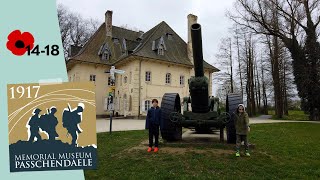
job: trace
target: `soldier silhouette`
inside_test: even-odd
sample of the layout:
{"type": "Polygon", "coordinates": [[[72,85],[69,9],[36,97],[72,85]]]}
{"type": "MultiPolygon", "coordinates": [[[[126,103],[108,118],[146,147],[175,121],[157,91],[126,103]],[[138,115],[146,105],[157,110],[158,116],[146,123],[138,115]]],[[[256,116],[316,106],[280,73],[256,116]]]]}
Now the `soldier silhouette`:
{"type": "Polygon", "coordinates": [[[41,126],[40,126],[42,130],[46,131],[49,137],[48,137],[50,141],[56,140],[55,139],[57,136],[58,138],[58,135],[56,131],[56,127],[58,123],[58,121],[54,114],[58,111],[57,110],[55,107],[51,107],[49,112],[41,117],[41,126]]]}
{"type": "Polygon", "coordinates": [[[32,142],[33,142],[35,137],[36,137],[38,142],[39,141],[41,140],[41,137],[39,133],[39,122],[40,120],[39,113],[42,111],[38,108],[34,110],[33,115],[30,119],[28,123],[29,127],[30,126],[29,130],[30,134],[29,140],[27,141],[32,142]]]}
{"type": "Polygon", "coordinates": [[[70,134],[72,138],[72,142],[71,145],[73,146],[77,146],[77,144],[76,142],[78,138],[78,134],[82,132],[81,128],[78,126],[80,122],[81,124],[82,118],[82,113],[84,109],[84,105],[81,103],[79,103],[77,108],[75,110],[71,110],[70,106],[67,107],[69,108],[65,108],[63,114],[63,127],[65,127],[68,131],[67,137],[70,134]]]}

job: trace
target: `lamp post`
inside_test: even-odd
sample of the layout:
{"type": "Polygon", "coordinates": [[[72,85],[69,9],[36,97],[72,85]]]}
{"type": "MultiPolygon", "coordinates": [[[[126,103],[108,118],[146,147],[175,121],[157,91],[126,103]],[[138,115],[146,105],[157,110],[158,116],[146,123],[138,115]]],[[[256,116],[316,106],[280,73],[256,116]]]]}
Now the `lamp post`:
{"type": "Polygon", "coordinates": [[[114,106],[115,84],[115,73],[119,74],[123,74],[126,72],[123,70],[115,69],[115,66],[111,66],[110,70],[105,72],[106,73],[110,73],[110,86],[108,94],[108,104],[107,108],[110,113],[110,135],[112,131],[112,114],[114,110],[114,106]]]}

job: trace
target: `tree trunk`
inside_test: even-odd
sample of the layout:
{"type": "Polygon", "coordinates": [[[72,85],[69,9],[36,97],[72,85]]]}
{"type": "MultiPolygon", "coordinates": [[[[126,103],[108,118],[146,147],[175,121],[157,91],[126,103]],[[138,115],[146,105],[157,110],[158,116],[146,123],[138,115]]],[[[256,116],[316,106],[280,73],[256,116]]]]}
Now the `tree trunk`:
{"type": "Polygon", "coordinates": [[[250,59],[249,61],[251,54],[250,46],[248,46],[248,41],[246,37],[246,34],[244,38],[245,40],[245,50],[246,58],[245,56],[246,60],[246,72],[247,76],[246,89],[247,105],[247,112],[250,117],[252,116],[251,97],[250,92],[251,92],[250,87],[251,89],[250,84],[250,59]]]}
{"type": "Polygon", "coordinates": [[[242,73],[241,69],[240,54],[239,40],[238,33],[236,36],[237,49],[238,59],[239,72],[240,78],[240,84],[241,88],[240,86],[241,92],[242,98],[243,96],[243,86],[242,73]]]}
{"type": "Polygon", "coordinates": [[[287,59],[283,58],[283,64],[282,62],[283,68],[283,89],[284,105],[284,115],[288,116],[289,115],[288,108],[288,99],[287,90],[286,71],[287,66],[286,65],[286,60],[287,59]]]}
{"type": "Polygon", "coordinates": [[[281,90],[280,78],[279,67],[279,59],[280,51],[279,42],[277,37],[273,37],[274,54],[272,66],[273,68],[272,74],[274,87],[274,94],[276,109],[275,108],[276,115],[278,118],[282,118],[283,116],[283,100],[281,90]]]}
{"type": "Polygon", "coordinates": [[[267,99],[266,90],[264,76],[264,71],[263,67],[261,67],[262,81],[262,91],[263,107],[263,113],[266,115],[268,115],[267,99]]]}
{"type": "Polygon", "coordinates": [[[257,61],[255,59],[255,66],[256,76],[257,90],[256,89],[257,93],[257,98],[256,98],[257,100],[257,104],[259,114],[261,111],[261,93],[260,88],[261,90],[260,85],[260,83],[259,74],[257,61]]]}
{"type": "Polygon", "coordinates": [[[253,46],[251,40],[251,36],[250,38],[250,42],[251,52],[249,57],[250,63],[250,87],[251,85],[250,90],[251,99],[252,115],[255,116],[256,114],[256,108],[255,101],[254,84],[254,71],[253,73],[254,69],[253,64],[254,55],[254,51],[253,46]]]}
{"type": "Polygon", "coordinates": [[[230,39],[229,43],[230,42],[229,46],[230,54],[230,66],[231,72],[230,76],[231,88],[231,93],[234,93],[233,83],[234,85],[233,80],[233,68],[232,53],[232,48],[231,37],[230,39]]]}

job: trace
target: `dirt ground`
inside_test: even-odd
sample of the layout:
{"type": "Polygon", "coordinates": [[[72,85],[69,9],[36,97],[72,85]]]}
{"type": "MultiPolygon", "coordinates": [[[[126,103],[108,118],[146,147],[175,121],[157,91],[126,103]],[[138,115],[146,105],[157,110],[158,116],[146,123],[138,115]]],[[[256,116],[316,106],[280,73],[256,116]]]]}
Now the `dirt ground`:
{"type": "MultiPolygon", "coordinates": [[[[234,153],[234,150],[231,148],[234,146],[227,145],[225,146],[229,149],[222,149],[218,148],[210,147],[210,144],[201,143],[197,142],[187,142],[183,141],[185,142],[173,143],[162,143],[160,142],[159,148],[162,153],[175,154],[183,154],[191,152],[199,154],[202,154],[210,152],[218,155],[234,153]],[[201,149],[197,148],[197,145],[201,145],[201,149]]],[[[135,151],[137,150],[146,151],[146,150],[148,146],[148,141],[149,140],[141,142],[138,146],[129,149],[126,151],[135,151]]]]}
{"type": "MultiPolygon", "coordinates": [[[[195,153],[199,154],[212,153],[218,155],[229,154],[233,154],[235,150],[235,144],[226,144],[226,133],[225,136],[225,140],[222,144],[220,141],[220,131],[214,131],[209,134],[197,134],[194,130],[184,129],[183,137],[181,141],[173,142],[167,142],[163,140],[159,136],[159,153],[161,150],[161,153],[176,154],[195,153]]],[[[146,151],[148,146],[148,140],[145,140],[135,147],[125,150],[128,151],[146,151]]],[[[254,149],[255,145],[251,143],[249,148],[254,149]]]]}

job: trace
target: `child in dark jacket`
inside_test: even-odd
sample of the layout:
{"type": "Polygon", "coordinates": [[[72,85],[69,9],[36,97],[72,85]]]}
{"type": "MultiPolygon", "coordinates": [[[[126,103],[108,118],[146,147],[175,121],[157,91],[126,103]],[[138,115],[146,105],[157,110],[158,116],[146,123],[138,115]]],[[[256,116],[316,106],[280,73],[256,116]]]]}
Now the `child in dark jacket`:
{"type": "Polygon", "coordinates": [[[146,129],[150,130],[149,131],[149,146],[147,151],[150,152],[152,151],[153,141],[153,136],[155,139],[155,145],[154,152],[158,152],[159,148],[158,149],[159,139],[159,128],[161,121],[161,110],[159,106],[158,105],[158,100],[153,98],[152,103],[153,106],[148,110],[146,120],[146,129]]]}
{"type": "Polygon", "coordinates": [[[245,111],[245,108],[243,104],[239,104],[236,112],[235,113],[235,119],[236,137],[236,156],[239,157],[240,155],[240,150],[241,142],[244,141],[245,148],[246,150],[245,152],[246,156],[250,156],[249,150],[248,137],[247,138],[248,133],[250,130],[249,119],[248,115],[245,111]]]}

